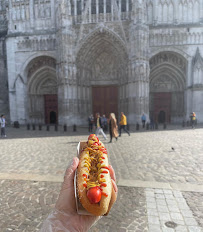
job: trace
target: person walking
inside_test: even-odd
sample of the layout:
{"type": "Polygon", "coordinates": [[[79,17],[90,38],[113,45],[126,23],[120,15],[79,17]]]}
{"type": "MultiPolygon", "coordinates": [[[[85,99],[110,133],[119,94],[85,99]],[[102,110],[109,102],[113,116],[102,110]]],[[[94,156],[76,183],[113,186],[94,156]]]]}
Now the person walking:
{"type": "Polygon", "coordinates": [[[196,115],[194,111],[192,114],[192,128],[195,128],[196,120],[196,115]]]}
{"type": "Polygon", "coordinates": [[[0,119],[1,133],[1,137],[7,137],[5,133],[5,126],[6,122],[5,119],[5,115],[2,114],[0,119]]]}
{"type": "Polygon", "coordinates": [[[108,125],[107,119],[105,115],[106,114],[104,114],[101,119],[102,123],[102,127],[105,133],[106,131],[107,133],[107,129],[108,125]]]}
{"type": "Polygon", "coordinates": [[[102,128],[102,124],[101,120],[100,115],[98,112],[96,115],[96,132],[95,133],[97,137],[99,133],[100,134],[101,133],[106,141],[107,137],[102,128]]]}
{"type": "Polygon", "coordinates": [[[154,130],[154,120],[152,115],[150,118],[150,129],[153,130],[154,130]]]}
{"type": "Polygon", "coordinates": [[[189,117],[190,119],[190,124],[192,127],[192,124],[193,112],[191,112],[189,117]]]}
{"type": "Polygon", "coordinates": [[[143,113],[141,117],[142,125],[143,128],[145,128],[146,117],[144,113],[143,113]]]}
{"type": "Polygon", "coordinates": [[[123,112],[121,112],[121,120],[119,124],[120,124],[119,136],[120,138],[122,129],[127,133],[128,133],[129,137],[130,135],[130,134],[128,130],[126,128],[127,123],[127,119],[123,112]]]}
{"type": "Polygon", "coordinates": [[[110,114],[109,125],[110,140],[109,143],[113,142],[112,141],[112,138],[114,137],[116,138],[116,142],[117,140],[119,135],[118,134],[118,130],[117,121],[114,113],[112,113],[110,114]]]}
{"type": "Polygon", "coordinates": [[[92,132],[93,128],[94,118],[92,114],[88,117],[89,131],[90,132],[92,132]]]}

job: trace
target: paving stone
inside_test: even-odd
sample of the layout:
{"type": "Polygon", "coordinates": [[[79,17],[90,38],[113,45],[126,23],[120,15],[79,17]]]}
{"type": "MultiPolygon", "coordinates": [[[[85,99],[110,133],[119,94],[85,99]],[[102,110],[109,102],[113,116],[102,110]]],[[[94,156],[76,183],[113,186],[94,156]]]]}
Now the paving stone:
{"type": "Polygon", "coordinates": [[[163,228],[162,226],[162,232],[174,232],[176,230],[169,228],[163,228]]]}
{"type": "Polygon", "coordinates": [[[158,212],[168,213],[169,211],[167,206],[158,205],[157,208],[158,208],[158,212]]]}
{"type": "Polygon", "coordinates": [[[174,230],[177,232],[188,232],[188,231],[186,226],[179,226],[174,230]]]}
{"type": "Polygon", "coordinates": [[[158,218],[158,212],[156,210],[148,208],[147,210],[147,214],[151,216],[157,216],[158,218]]]}
{"type": "Polygon", "coordinates": [[[171,219],[171,217],[169,213],[159,213],[159,217],[161,221],[170,221],[171,219]]]}
{"type": "Polygon", "coordinates": [[[162,231],[159,225],[151,224],[149,224],[149,230],[147,231],[152,232],[162,232],[162,231]]]}
{"type": "Polygon", "coordinates": [[[188,226],[189,232],[203,232],[203,229],[200,227],[193,226],[189,226],[189,228],[188,226]]]}
{"type": "Polygon", "coordinates": [[[190,218],[184,217],[185,223],[187,226],[198,226],[198,225],[195,219],[194,218],[190,218]]]}
{"type": "Polygon", "coordinates": [[[179,213],[172,213],[174,212],[170,213],[172,220],[174,219],[175,220],[183,220],[183,218],[181,214],[179,213]]]}
{"type": "MultiPolygon", "coordinates": [[[[203,228],[203,193],[188,192],[184,192],[183,195],[186,200],[186,201],[190,208],[195,218],[201,227],[203,228]]],[[[191,217],[190,216],[192,215],[187,211],[185,211],[185,216],[191,217]]]]}

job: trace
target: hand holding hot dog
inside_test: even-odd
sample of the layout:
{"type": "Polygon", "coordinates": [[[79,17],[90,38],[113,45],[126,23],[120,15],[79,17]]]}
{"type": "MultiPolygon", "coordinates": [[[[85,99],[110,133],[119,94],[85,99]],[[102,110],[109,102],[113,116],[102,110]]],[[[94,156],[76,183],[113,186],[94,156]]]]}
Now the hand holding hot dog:
{"type": "MultiPolygon", "coordinates": [[[[78,157],[74,157],[72,163],[65,172],[64,181],[62,185],[59,197],[56,204],[55,209],[48,217],[44,222],[40,232],[70,231],[73,232],[80,231],[84,231],[84,232],[88,231],[91,226],[101,217],[94,216],[90,216],[78,215],[76,211],[75,199],[74,190],[74,175],[79,163],[78,157]]],[[[112,180],[113,189],[116,196],[118,190],[115,183],[116,179],[115,178],[115,174],[113,168],[109,165],[109,170],[112,180]]]]}

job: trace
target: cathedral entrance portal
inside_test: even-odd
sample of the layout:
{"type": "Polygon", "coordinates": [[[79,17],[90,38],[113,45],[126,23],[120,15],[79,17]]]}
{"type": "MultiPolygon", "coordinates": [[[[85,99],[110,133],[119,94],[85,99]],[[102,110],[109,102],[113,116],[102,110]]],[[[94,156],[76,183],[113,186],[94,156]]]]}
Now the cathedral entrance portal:
{"type": "Polygon", "coordinates": [[[58,89],[57,90],[56,68],[56,62],[53,58],[45,56],[37,57],[30,62],[27,67],[28,94],[28,109],[29,121],[33,123],[58,123],[58,110],[57,95],[58,89]]]}
{"type": "Polygon", "coordinates": [[[110,113],[115,113],[115,114],[118,119],[118,87],[116,86],[94,86],[96,87],[92,87],[92,106],[94,115],[94,117],[97,112],[101,115],[105,114],[108,119],[110,113]]]}
{"type": "Polygon", "coordinates": [[[126,99],[126,84],[128,79],[127,76],[128,58],[127,49],[123,40],[114,32],[104,27],[96,29],[85,38],[83,43],[78,51],[76,63],[77,63],[77,70],[78,96],[79,112],[84,118],[84,112],[87,116],[91,113],[95,114],[96,113],[105,114],[107,118],[112,111],[118,118],[118,109],[122,109],[127,105],[124,99],[126,99]]]}
{"type": "Polygon", "coordinates": [[[184,92],[186,84],[187,62],[185,58],[178,54],[174,52],[161,52],[150,59],[150,114],[154,121],[162,123],[165,122],[169,123],[170,122],[174,123],[181,122],[183,119],[186,111],[185,107],[185,103],[184,92]]]}
{"type": "Polygon", "coordinates": [[[44,102],[45,108],[45,123],[48,124],[57,124],[58,120],[57,121],[58,115],[58,104],[57,95],[53,95],[55,94],[51,95],[44,95],[44,99],[45,103],[44,102]]]}

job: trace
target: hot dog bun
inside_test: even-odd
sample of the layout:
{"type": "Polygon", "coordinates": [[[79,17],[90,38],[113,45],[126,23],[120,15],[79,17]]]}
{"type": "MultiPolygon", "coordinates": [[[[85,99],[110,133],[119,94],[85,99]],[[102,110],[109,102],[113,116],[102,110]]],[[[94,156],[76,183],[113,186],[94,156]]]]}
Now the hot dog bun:
{"type": "Polygon", "coordinates": [[[100,216],[108,213],[112,204],[112,184],[108,166],[109,165],[107,152],[104,146],[94,134],[89,136],[87,143],[84,147],[80,153],[80,160],[77,173],[77,189],[78,197],[83,207],[90,213],[97,216],[100,216]]]}

